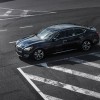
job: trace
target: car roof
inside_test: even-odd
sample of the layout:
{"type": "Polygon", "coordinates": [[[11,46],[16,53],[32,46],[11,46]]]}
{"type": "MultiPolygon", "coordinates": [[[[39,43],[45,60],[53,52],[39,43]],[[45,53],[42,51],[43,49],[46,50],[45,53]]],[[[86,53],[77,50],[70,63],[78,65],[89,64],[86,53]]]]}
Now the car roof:
{"type": "Polygon", "coordinates": [[[49,27],[48,28],[56,30],[58,30],[70,28],[76,28],[74,27],[79,28],[84,28],[82,26],[71,24],[60,24],[58,25],[53,25],[49,27]]]}

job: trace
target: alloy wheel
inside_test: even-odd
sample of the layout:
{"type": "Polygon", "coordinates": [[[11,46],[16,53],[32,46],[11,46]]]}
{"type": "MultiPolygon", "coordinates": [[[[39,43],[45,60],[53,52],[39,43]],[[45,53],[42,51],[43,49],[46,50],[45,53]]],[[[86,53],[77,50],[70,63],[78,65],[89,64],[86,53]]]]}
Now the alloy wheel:
{"type": "Polygon", "coordinates": [[[91,46],[91,42],[89,41],[84,41],[82,44],[82,49],[83,51],[87,51],[90,50],[91,46]]]}
{"type": "Polygon", "coordinates": [[[37,49],[36,51],[35,49],[34,55],[33,55],[35,60],[40,60],[44,58],[44,51],[41,49],[37,49]]]}

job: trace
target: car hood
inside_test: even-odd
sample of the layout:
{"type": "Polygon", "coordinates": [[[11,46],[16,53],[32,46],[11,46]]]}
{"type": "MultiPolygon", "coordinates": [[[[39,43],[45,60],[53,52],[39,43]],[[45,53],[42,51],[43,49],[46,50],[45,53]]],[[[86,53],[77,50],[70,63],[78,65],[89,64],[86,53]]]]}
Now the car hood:
{"type": "Polygon", "coordinates": [[[38,37],[36,35],[34,36],[30,36],[19,40],[19,42],[17,44],[18,47],[20,47],[24,48],[36,43],[43,42],[43,40],[42,40],[38,37]]]}

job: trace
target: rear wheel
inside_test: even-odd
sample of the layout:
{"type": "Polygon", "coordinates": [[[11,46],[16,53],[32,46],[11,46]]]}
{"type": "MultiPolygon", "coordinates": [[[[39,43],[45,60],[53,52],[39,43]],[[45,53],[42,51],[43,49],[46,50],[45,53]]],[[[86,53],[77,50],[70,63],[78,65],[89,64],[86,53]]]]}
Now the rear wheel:
{"type": "Polygon", "coordinates": [[[81,47],[83,51],[87,51],[91,49],[92,45],[90,41],[89,40],[85,40],[82,44],[81,47]]]}
{"type": "Polygon", "coordinates": [[[44,51],[41,49],[36,49],[33,54],[34,59],[36,60],[40,60],[44,58],[44,51]]]}

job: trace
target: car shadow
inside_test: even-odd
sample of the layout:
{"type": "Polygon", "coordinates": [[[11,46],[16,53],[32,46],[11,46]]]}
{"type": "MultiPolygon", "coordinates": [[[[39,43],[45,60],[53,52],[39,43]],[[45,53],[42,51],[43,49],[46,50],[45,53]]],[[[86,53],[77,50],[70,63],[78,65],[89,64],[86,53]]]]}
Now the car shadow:
{"type": "Polygon", "coordinates": [[[0,0],[0,3],[8,2],[11,1],[15,1],[13,0],[0,0]]]}
{"type": "MultiPolygon", "coordinates": [[[[49,55],[42,60],[38,61],[36,61],[33,59],[26,59],[20,58],[20,60],[31,65],[38,65],[42,63],[46,63],[44,62],[48,63],[51,63],[59,65],[64,64],[68,64],[73,65],[77,63],[71,63],[66,61],[62,61],[66,58],[74,57],[82,55],[85,56],[89,54],[90,53],[100,52],[100,45],[98,45],[96,46],[89,51],[85,52],[78,50],[76,50],[72,51],[59,54],[53,55],[49,55]]],[[[92,58],[90,58],[90,59],[91,62],[95,61],[100,60],[99,56],[98,58],[96,57],[92,58]]],[[[37,66],[40,67],[42,66],[37,66]]]]}

